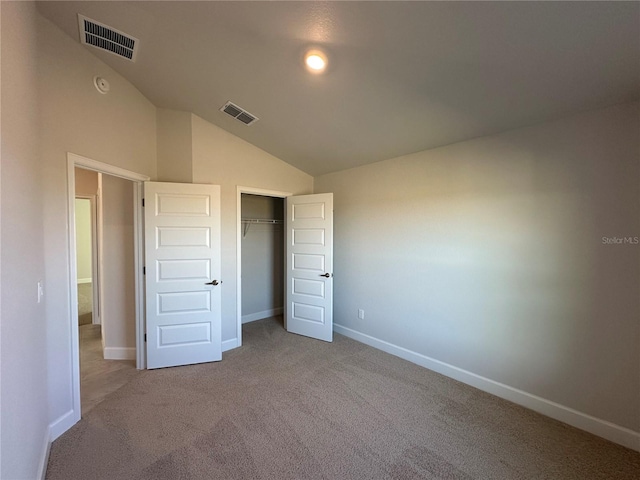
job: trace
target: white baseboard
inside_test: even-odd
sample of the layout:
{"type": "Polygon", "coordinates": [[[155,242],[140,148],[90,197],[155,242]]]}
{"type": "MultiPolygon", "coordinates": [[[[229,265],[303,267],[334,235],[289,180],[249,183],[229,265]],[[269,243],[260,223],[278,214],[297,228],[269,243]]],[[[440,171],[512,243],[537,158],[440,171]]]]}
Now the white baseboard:
{"type": "Polygon", "coordinates": [[[356,331],[334,323],[334,331],[338,333],[421,366],[535,411],[542,414],[634,450],[640,451],[640,433],[604,420],[592,416],[554,402],[492,380],[454,366],[356,331]]]}
{"type": "Polygon", "coordinates": [[[37,476],[36,478],[40,480],[45,480],[51,444],[50,433],[50,427],[45,430],[44,440],[39,463],[38,468],[37,476]]]}
{"type": "Polygon", "coordinates": [[[283,314],[283,307],[278,307],[280,308],[275,308],[242,316],[242,324],[243,324],[279,315],[283,314]]]}
{"type": "Polygon", "coordinates": [[[83,284],[90,283],[92,282],[92,278],[80,278],[82,279],[77,279],[77,283],[79,284],[83,284]]]}
{"type": "Polygon", "coordinates": [[[222,342],[222,352],[225,352],[233,349],[238,347],[238,342],[237,338],[233,338],[235,339],[226,340],[222,342]]]}
{"type": "Polygon", "coordinates": [[[56,440],[56,439],[70,428],[79,421],[81,416],[79,412],[76,414],[75,410],[70,410],[51,423],[49,427],[49,440],[52,442],[56,440]]]}
{"type": "Polygon", "coordinates": [[[103,351],[103,356],[105,360],[136,360],[136,349],[133,347],[105,347],[103,351]]]}

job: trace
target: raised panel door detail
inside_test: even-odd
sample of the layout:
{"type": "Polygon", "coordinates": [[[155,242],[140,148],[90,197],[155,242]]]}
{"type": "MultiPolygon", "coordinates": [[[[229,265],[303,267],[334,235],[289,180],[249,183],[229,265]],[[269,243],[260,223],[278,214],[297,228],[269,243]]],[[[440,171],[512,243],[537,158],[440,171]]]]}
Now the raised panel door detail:
{"type": "Polygon", "coordinates": [[[290,332],[329,342],[333,340],[333,194],[329,193],[307,195],[291,196],[286,199],[286,256],[285,328],[290,332]]]}
{"type": "Polygon", "coordinates": [[[210,290],[202,290],[204,291],[165,293],[159,293],[157,296],[157,311],[158,315],[169,314],[183,314],[207,312],[211,311],[211,294],[210,290]]]}
{"type": "Polygon", "coordinates": [[[188,259],[186,260],[157,260],[157,280],[161,281],[210,280],[211,263],[210,259],[188,259]]]}
{"type": "Polygon", "coordinates": [[[158,326],[158,348],[167,347],[173,347],[205,343],[211,343],[211,322],[201,322],[201,323],[166,325],[158,326]]]}
{"type": "Polygon", "coordinates": [[[210,228],[206,227],[157,227],[157,248],[168,247],[210,247],[210,228]]]}
{"type": "Polygon", "coordinates": [[[305,254],[299,253],[294,253],[292,265],[294,270],[305,270],[321,272],[325,272],[325,259],[324,255],[305,254]]]}
{"type": "Polygon", "coordinates": [[[311,280],[298,278],[294,278],[293,283],[292,290],[293,294],[301,295],[305,295],[313,297],[324,298],[325,296],[325,282],[322,280],[311,280]]]}
{"type": "Polygon", "coordinates": [[[207,285],[213,279],[221,280],[220,203],[220,187],[215,185],[145,182],[145,236],[146,294],[145,305],[147,342],[146,346],[147,368],[158,368],[201,363],[221,360],[222,341],[221,336],[221,286],[207,285]]]}
{"type": "Polygon", "coordinates": [[[308,245],[325,246],[325,233],[324,229],[293,229],[293,245],[308,245]]]}
{"type": "Polygon", "coordinates": [[[293,220],[310,219],[325,219],[325,203],[310,203],[308,204],[299,204],[293,205],[293,213],[292,218],[293,220]]]}
{"type": "Polygon", "coordinates": [[[157,193],[156,214],[158,216],[210,216],[210,197],[206,195],[198,195],[157,193]]]}
{"type": "Polygon", "coordinates": [[[310,322],[322,324],[324,323],[324,308],[319,306],[298,303],[294,301],[293,305],[293,315],[294,319],[310,322]]]}

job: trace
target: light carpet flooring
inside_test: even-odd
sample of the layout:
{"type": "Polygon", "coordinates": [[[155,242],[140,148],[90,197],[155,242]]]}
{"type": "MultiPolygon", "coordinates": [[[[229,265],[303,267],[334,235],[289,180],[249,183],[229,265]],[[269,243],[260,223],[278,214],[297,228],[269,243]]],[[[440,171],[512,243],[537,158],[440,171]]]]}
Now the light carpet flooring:
{"type": "Polygon", "coordinates": [[[79,326],[80,348],[80,371],[81,383],[80,387],[82,411],[83,416],[101,402],[111,393],[117,390],[124,385],[139,372],[135,369],[135,361],[104,360],[102,351],[101,332],[101,326],[89,324],[79,326]]]}
{"type": "Polygon", "coordinates": [[[76,425],[52,444],[47,479],[279,479],[639,479],[640,454],[543,416],[337,334],[331,344],[285,333],[280,320],[268,319],[243,325],[243,346],[224,354],[223,362],[140,372],[97,405],[76,425]]]}

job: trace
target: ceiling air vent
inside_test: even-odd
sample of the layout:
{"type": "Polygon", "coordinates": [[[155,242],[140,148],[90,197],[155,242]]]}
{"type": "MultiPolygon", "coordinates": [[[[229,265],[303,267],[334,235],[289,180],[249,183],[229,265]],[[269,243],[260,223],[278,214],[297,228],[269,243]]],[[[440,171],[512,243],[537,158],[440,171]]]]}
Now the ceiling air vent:
{"type": "Polygon", "coordinates": [[[90,45],[127,59],[131,61],[135,61],[138,48],[138,39],[79,14],[78,18],[81,44],[90,45]]]}
{"type": "Polygon", "coordinates": [[[219,110],[233,117],[248,126],[256,122],[258,118],[241,108],[231,102],[228,102],[219,110]]]}

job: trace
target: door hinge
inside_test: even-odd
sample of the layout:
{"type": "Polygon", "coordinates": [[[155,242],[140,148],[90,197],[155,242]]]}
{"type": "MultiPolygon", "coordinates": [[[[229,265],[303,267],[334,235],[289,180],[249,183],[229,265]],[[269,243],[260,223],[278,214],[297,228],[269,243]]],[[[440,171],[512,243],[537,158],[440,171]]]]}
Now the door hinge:
{"type": "Polygon", "coordinates": [[[147,342],[147,334],[144,334],[144,342],[147,342]]]}
{"type": "Polygon", "coordinates": [[[142,207],[145,207],[145,200],[143,197],[142,202],[142,207]]]}
{"type": "Polygon", "coordinates": [[[146,266],[143,266],[143,275],[146,275],[146,266]]]}

